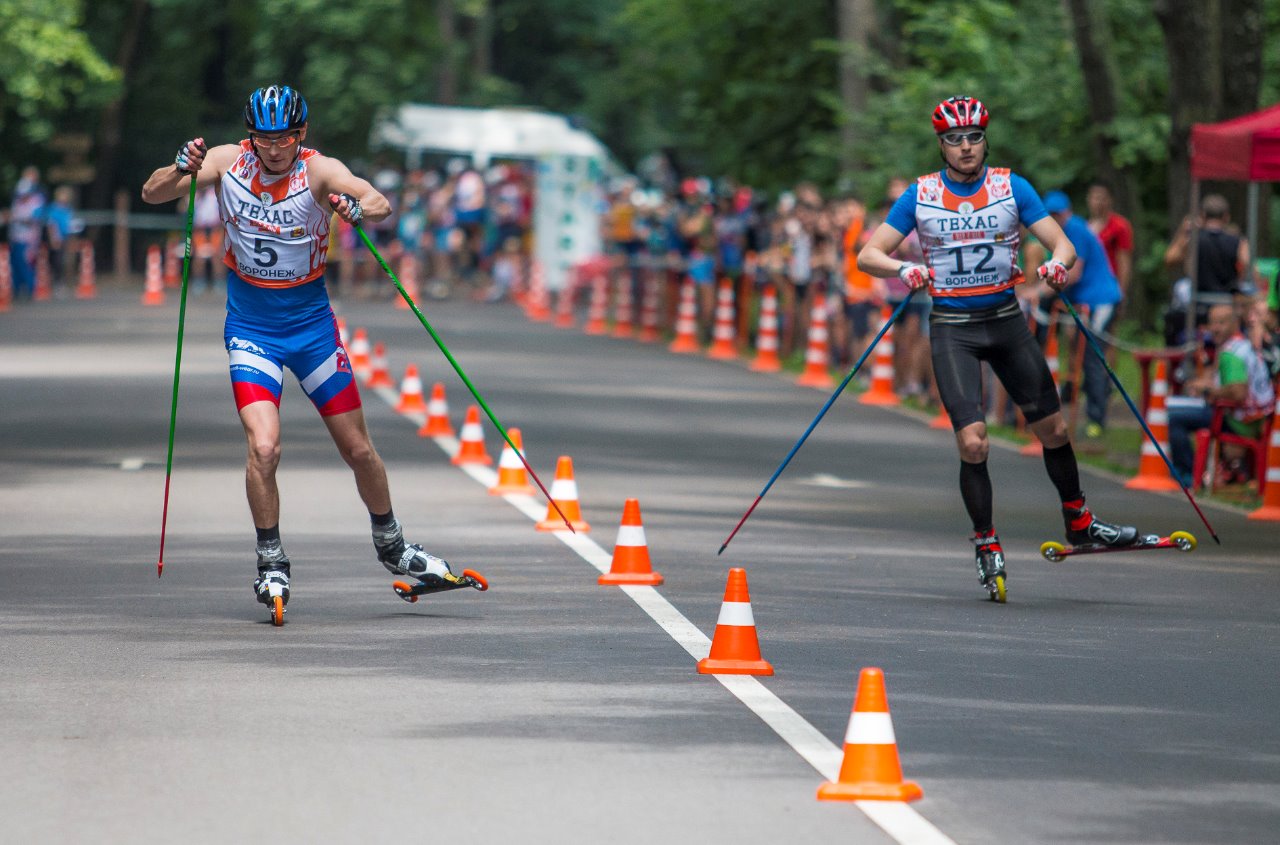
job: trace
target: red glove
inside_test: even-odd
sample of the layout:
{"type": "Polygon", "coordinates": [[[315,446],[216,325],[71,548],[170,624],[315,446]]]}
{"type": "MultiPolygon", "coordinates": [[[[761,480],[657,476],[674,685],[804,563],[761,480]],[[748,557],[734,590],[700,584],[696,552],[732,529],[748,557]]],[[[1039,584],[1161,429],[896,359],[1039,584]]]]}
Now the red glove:
{"type": "Polygon", "coordinates": [[[918,290],[927,286],[934,276],[933,270],[925,265],[903,262],[898,271],[898,278],[911,290],[918,290]]]}

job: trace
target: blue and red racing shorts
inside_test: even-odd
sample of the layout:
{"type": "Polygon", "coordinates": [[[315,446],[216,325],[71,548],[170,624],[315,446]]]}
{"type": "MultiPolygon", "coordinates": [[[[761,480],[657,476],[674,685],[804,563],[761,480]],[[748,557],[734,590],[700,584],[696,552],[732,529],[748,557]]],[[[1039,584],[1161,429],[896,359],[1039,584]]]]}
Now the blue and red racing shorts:
{"type": "Polygon", "coordinates": [[[270,401],[279,407],[285,367],[292,371],[321,415],[330,416],[361,408],[361,401],[345,348],[342,344],[323,278],[292,288],[277,289],[256,287],[229,271],[227,310],[224,338],[229,357],[231,380],[238,410],[255,401],[270,401]]]}

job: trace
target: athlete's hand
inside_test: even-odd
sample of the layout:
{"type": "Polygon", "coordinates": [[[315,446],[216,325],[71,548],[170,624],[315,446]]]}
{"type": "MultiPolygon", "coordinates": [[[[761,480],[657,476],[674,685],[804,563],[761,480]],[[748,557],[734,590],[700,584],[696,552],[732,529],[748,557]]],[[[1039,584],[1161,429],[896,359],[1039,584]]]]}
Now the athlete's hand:
{"type": "Polygon", "coordinates": [[[898,269],[898,277],[909,289],[914,291],[926,287],[934,276],[933,270],[925,265],[905,262],[898,269]]]}
{"type": "Polygon", "coordinates": [[[197,138],[183,144],[175,157],[175,165],[179,173],[186,174],[193,174],[198,172],[201,168],[207,151],[207,147],[203,138],[197,138]]]}
{"type": "Polygon", "coordinates": [[[1068,275],[1068,269],[1062,262],[1051,258],[1037,269],[1037,275],[1039,279],[1045,282],[1056,291],[1060,292],[1066,287],[1068,275]]]}
{"type": "Polygon", "coordinates": [[[331,193],[328,198],[331,206],[343,220],[354,226],[359,224],[363,217],[363,213],[359,199],[349,194],[343,193],[339,194],[331,193]]]}

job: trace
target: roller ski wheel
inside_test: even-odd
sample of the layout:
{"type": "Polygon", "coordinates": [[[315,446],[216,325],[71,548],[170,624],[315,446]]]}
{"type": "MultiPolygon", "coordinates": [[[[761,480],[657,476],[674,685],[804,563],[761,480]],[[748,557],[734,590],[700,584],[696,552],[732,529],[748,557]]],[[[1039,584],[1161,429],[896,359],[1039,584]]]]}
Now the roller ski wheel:
{"type": "Polygon", "coordinates": [[[469,587],[482,592],[489,590],[489,585],[484,576],[474,570],[464,569],[460,577],[447,572],[444,576],[431,576],[415,583],[395,581],[392,586],[397,596],[410,603],[416,603],[419,597],[423,595],[454,590],[469,587]]]}
{"type": "Polygon", "coordinates": [[[1052,541],[1044,543],[1040,549],[1042,555],[1047,561],[1058,562],[1075,555],[1166,549],[1174,549],[1184,552],[1194,551],[1198,544],[1196,538],[1188,532],[1176,531],[1165,537],[1153,534],[1142,535],[1132,544],[1120,546],[1112,546],[1101,544],[1084,544],[1076,546],[1067,546],[1061,543],[1052,541]]]}
{"type": "Polygon", "coordinates": [[[1002,574],[995,576],[987,581],[985,586],[988,591],[989,599],[994,602],[1003,603],[1007,603],[1007,593],[1005,576],[1002,574]]]}
{"type": "Polygon", "coordinates": [[[289,594],[288,571],[272,570],[265,570],[259,573],[259,577],[254,586],[258,601],[266,607],[270,616],[271,623],[276,627],[283,626],[289,594]]]}

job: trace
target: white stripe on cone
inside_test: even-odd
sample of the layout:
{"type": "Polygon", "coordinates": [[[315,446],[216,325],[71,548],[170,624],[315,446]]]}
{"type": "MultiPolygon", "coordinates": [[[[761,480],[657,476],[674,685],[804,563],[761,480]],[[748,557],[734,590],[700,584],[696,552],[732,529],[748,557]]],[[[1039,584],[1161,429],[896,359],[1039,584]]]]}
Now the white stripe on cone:
{"type": "Polygon", "coordinates": [[[741,627],[754,626],[754,620],[750,602],[727,602],[722,603],[720,612],[717,621],[717,625],[737,626],[741,627]]]}
{"type": "Polygon", "coordinates": [[[578,497],[578,491],[576,485],[576,481],[572,479],[555,479],[551,487],[550,492],[551,498],[557,501],[576,500],[578,497]]]}
{"type": "Polygon", "coordinates": [[[632,547],[642,547],[647,545],[645,536],[643,526],[622,525],[619,529],[615,546],[632,547]]]}
{"type": "Polygon", "coordinates": [[[867,712],[852,712],[845,738],[845,744],[870,745],[891,745],[896,744],[896,739],[889,713],[867,712]]]}
{"type": "Polygon", "coordinates": [[[1148,411],[1147,417],[1147,421],[1150,426],[1163,425],[1168,425],[1168,419],[1167,410],[1160,408],[1153,408],[1148,411]]]}
{"type": "Polygon", "coordinates": [[[518,456],[510,446],[506,446],[501,453],[499,463],[499,468],[506,469],[519,469],[523,468],[523,464],[518,456]]]}
{"type": "Polygon", "coordinates": [[[460,441],[479,441],[483,440],[483,431],[479,423],[468,423],[463,425],[460,435],[460,441]]]}

